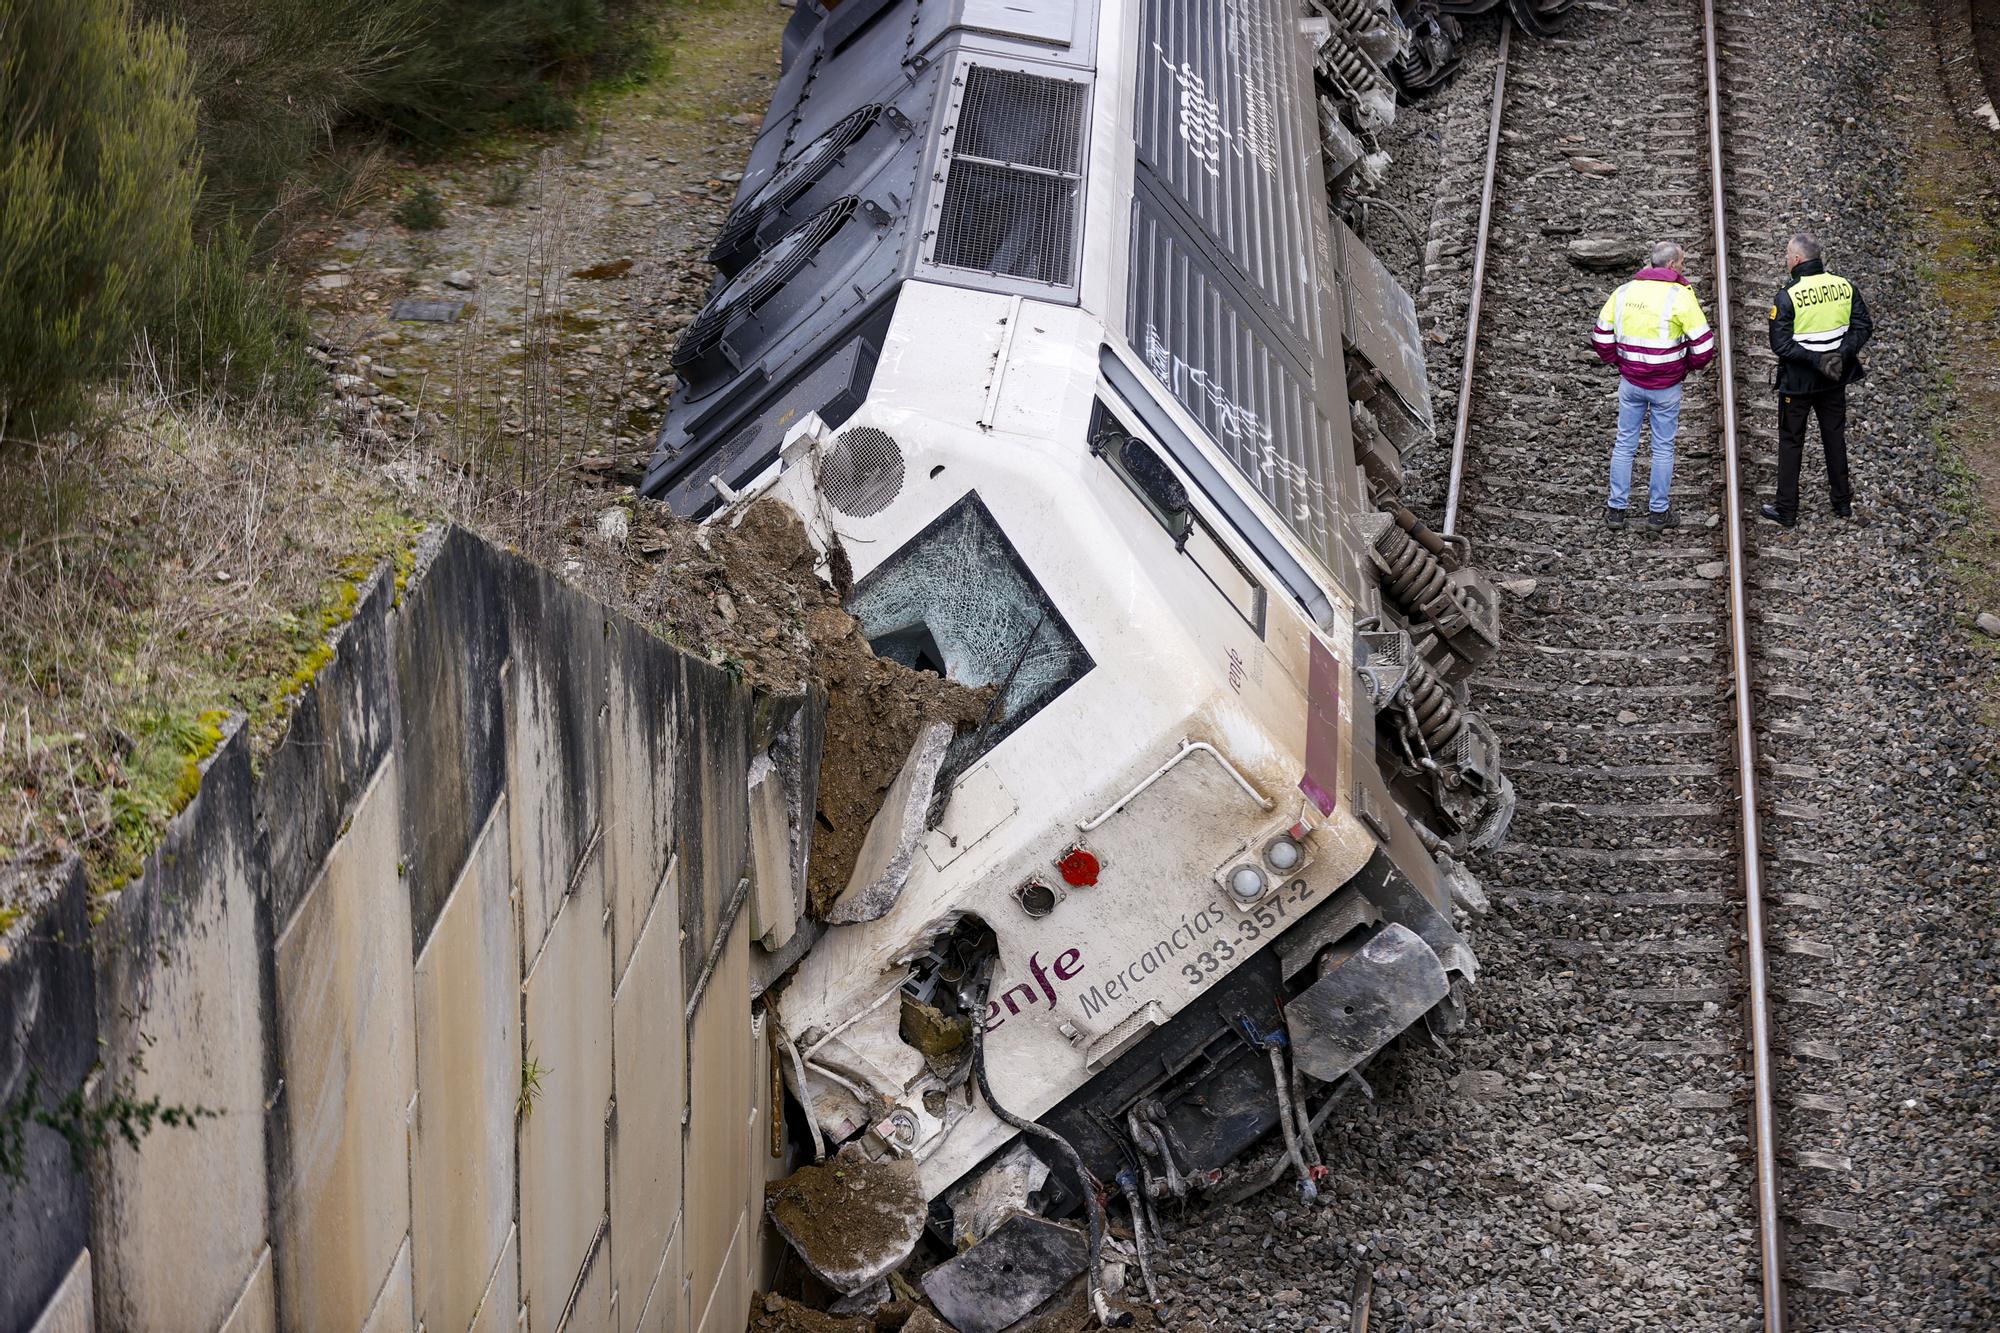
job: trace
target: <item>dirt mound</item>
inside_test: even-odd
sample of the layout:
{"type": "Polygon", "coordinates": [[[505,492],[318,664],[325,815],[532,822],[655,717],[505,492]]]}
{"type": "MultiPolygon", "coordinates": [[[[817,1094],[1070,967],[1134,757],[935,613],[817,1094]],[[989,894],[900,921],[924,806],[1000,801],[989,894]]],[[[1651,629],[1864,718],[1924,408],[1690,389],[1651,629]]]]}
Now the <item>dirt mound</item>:
{"type": "Polygon", "coordinates": [[[662,504],[642,503],[632,523],[628,548],[638,565],[632,584],[636,612],[673,639],[752,683],[779,692],[816,682],[828,692],[826,732],[819,776],[818,810],[809,871],[812,909],[821,914],[846,886],[869,826],[923,726],[942,719],[966,728],[980,723],[992,690],[976,690],[877,656],[840,600],[851,578],[845,552],[836,546],[830,561],[837,588],[817,573],[818,555],[797,515],[776,500],[754,502],[739,518],[704,527],[675,517],[662,504]]]}

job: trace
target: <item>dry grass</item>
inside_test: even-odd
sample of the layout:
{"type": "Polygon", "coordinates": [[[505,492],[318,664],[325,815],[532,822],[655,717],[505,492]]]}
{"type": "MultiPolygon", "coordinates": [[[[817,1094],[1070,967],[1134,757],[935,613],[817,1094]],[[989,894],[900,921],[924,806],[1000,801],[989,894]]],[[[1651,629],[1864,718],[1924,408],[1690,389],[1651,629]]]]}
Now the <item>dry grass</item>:
{"type": "Polygon", "coordinates": [[[209,400],[168,395],[156,374],[143,371],[103,400],[109,422],[96,431],[13,451],[0,462],[0,789],[0,857],[28,848],[80,851],[103,888],[132,875],[166,819],[191,796],[198,763],[219,738],[218,721],[234,711],[268,735],[333,623],[352,607],[355,582],[385,556],[406,549],[416,527],[408,509],[334,440],[267,409],[224,411],[209,400]]]}
{"type": "Polygon", "coordinates": [[[475,302],[446,359],[428,381],[447,383],[416,402],[429,424],[383,466],[413,507],[450,518],[543,562],[555,562],[597,498],[580,485],[573,465],[587,451],[595,398],[569,381],[563,345],[564,287],[569,267],[570,196],[545,170],[528,182],[538,209],[524,276],[539,287],[519,328],[495,329],[475,302]]]}
{"type": "MultiPolygon", "coordinates": [[[[257,745],[273,739],[296,692],[327,659],[327,633],[353,611],[358,583],[384,559],[406,556],[425,523],[455,520],[616,598],[622,565],[590,539],[598,513],[621,496],[576,471],[612,408],[583,359],[572,359],[578,321],[565,310],[577,208],[554,158],[509,184],[536,219],[523,273],[537,284],[529,310],[491,328],[475,304],[456,336],[427,364],[407,342],[394,355],[404,369],[393,390],[419,412],[414,436],[361,427],[329,401],[310,422],[269,400],[230,403],[170,390],[173,377],[145,364],[100,396],[97,428],[30,447],[0,445],[0,855],[78,851],[102,890],[135,874],[167,820],[190,798],[228,715],[243,716],[257,745]]],[[[385,177],[380,157],[360,155],[322,193],[337,213],[380,195],[385,177]]],[[[327,372],[358,373],[365,343],[333,358],[327,372]]]]}

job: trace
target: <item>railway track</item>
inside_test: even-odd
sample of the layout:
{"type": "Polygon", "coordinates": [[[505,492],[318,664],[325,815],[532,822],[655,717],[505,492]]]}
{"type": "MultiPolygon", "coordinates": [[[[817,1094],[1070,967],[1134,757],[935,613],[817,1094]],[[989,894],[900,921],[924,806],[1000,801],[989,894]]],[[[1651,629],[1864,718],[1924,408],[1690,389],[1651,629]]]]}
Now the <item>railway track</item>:
{"type": "MultiPolygon", "coordinates": [[[[1647,42],[1501,42],[1479,188],[1461,178],[1454,199],[1480,201],[1470,259],[1459,406],[1443,515],[1518,594],[1506,647],[1473,683],[1474,703],[1501,731],[1522,803],[1490,877],[1510,927],[1545,940],[1567,1003],[1611,1020],[1611,1032],[1568,1077],[1565,1097],[1597,1106],[1614,1131],[1602,1182],[1650,1249],[1688,1255],[1687,1296],[1724,1328],[1812,1327],[1816,1300],[1858,1297],[1862,1279],[1839,1265],[1838,1234],[1853,1227],[1850,1164],[1829,1130],[1842,1104],[1838,1051],[1816,1019],[1840,1004],[1838,959],[1819,940],[1836,905],[1811,892],[1820,739],[1801,710],[1811,696],[1792,682],[1813,612],[1809,578],[1790,549],[1747,527],[1774,475],[1775,431],[1739,420],[1738,402],[1766,403],[1770,364],[1761,319],[1788,226],[1769,195],[1728,174],[1733,152],[1759,132],[1731,61],[1733,25],[1763,21],[1751,4],[1661,0],[1640,10],[1647,42]],[[1605,292],[1627,273],[1581,274],[1565,254],[1576,236],[1678,240],[1720,343],[1716,364],[1688,381],[1673,492],[1678,528],[1609,530],[1600,521],[1613,415],[1610,372],[1587,351],[1587,329],[1605,292]],[[1578,92],[1619,99],[1615,159],[1563,148],[1564,117],[1578,112],[1578,92]],[[1756,249],[1738,260],[1729,241],[1754,234],[1756,249]]],[[[1680,1327],[1689,1306],[1664,1299],[1653,1327],[1680,1327]]],[[[1437,291],[1446,250],[1433,231],[1427,287],[1437,291]]],[[[1635,467],[1635,515],[1643,513],[1644,462],[1635,467]]]]}

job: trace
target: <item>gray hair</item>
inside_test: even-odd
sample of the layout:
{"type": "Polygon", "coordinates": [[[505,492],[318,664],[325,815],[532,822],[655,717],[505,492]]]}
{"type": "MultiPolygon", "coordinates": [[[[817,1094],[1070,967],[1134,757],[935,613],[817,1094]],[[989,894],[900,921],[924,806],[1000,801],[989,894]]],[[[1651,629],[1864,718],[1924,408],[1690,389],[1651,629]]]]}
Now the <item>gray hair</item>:
{"type": "Polygon", "coordinates": [[[1816,237],[1804,230],[1794,234],[1790,239],[1789,246],[1797,252],[1804,261],[1818,260],[1822,253],[1822,247],[1816,237]]]}
{"type": "Polygon", "coordinates": [[[1655,243],[1650,253],[1650,264],[1654,267],[1677,268],[1685,256],[1681,246],[1673,242],[1663,240],[1655,243]]]}

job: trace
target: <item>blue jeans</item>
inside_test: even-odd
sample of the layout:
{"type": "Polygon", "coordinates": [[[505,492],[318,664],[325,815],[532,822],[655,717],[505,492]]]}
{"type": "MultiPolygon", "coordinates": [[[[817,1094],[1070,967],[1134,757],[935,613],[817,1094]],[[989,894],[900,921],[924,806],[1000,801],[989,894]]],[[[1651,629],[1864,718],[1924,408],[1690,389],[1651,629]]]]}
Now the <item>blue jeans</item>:
{"type": "Polygon", "coordinates": [[[1669,509],[1669,494],[1674,462],[1674,447],[1683,388],[1679,384],[1663,389],[1646,389],[1634,385],[1621,377],[1618,388],[1619,413],[1616,441],[1611,460],[1608,508],[1624,511],[1628,504],[1633,463],[1638,447],[1642,424],[1650,414],[1652,431],[1649,509],[1656,514],[1669,509]]]}

